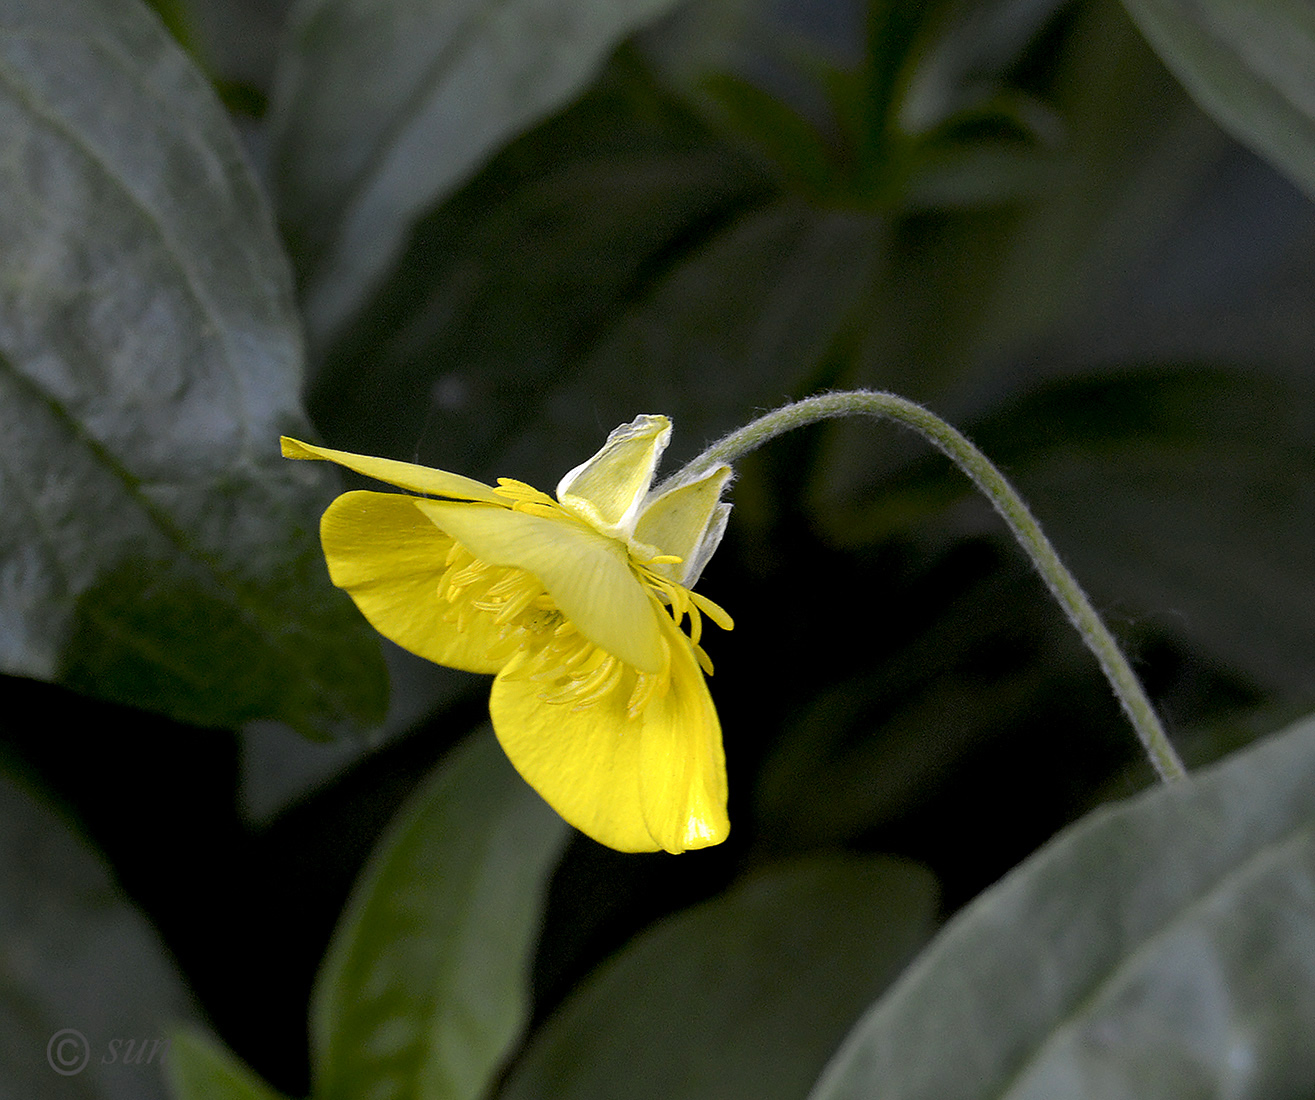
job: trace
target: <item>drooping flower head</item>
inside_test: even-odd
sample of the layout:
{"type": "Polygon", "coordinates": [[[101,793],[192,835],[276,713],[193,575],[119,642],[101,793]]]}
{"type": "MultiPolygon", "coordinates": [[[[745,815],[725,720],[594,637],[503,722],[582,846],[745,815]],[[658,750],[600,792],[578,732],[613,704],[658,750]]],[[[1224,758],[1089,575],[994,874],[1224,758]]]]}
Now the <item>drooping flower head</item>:
{"type": "Polygon", "coordinates": [[[355,490],[336,498],[322,517],[321,536],[330,575],[381,634],[421,657],[459,669],[496,674],[489,705],[495,734],[518,771],[567,821],[605,845],[625,851],[680,851],[720,843],[728,833],[726,774],[719,722],[704,679],[712,666],[700,643],[704,615],[726,630],[733,625],[724,610],[691,589],[723,535],[730,506],[720,500],[732,473],[727,466],[652,492],[653,473],[672,432],[667,417],[645,415],[614,430],[598,453],[565,475],[552,497],[520,482],[500,478],[496,487],[444,471],[281,440],[288,458],[325,459],[421,496],[355,490]]]}

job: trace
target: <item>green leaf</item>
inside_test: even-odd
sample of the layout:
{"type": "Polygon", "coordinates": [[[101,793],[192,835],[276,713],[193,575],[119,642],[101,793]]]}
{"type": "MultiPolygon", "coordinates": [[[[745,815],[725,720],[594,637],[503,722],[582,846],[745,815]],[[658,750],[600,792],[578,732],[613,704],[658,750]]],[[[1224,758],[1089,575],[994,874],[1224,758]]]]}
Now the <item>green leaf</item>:
{"type": "Polygon", "coordinates": [[[175,1100],[281,1100],[281,1094],[269,1086],[225,1048],[203,1034],[195,1031],[176,1031],[171,1037],[167,1063],[167,1077],[175,1100]]]}
{"type": "Polygon", "coordinates": [[[403,810],[374,854],[339,925],[316,985],[311,1024],[316,1100],[399,1097],[472,1098],[483,1095],[528,1017],[530,970],[546,885],[568,832],[564,824],[516,774],[487,729],[459,748],[403,810]]]}
{"type": "Polygon", "coordinates": [[[623,423],[638,409],[660,409],[671,417],[676,429],[665,463],[668,471],[704,444],[745,422],[745,410],[779,403],[782,394],[805,392],[826,370],[854,315],[863,311],[887,226],[880,220],[839,210],[816,210],[799,201],[784,199],[743,211],[655,275],[639,296],[611,318],[610,326],[520,433],[502,468],[518,471],[547,456],[556,470],[568,469],[598,445],[599,425],[623,423]]]}
{"type": "MultiPolygon", "coordinates": [[[[900,639],[891,656],[876,650],[866,667],[833,683],[818,680],[806,705],[783,721],[781,733],[760,768],[755,793],[755,817],[777,846],[842,846],[922,812],[927,798],[964,770],[978,776],[988,754],[1014,753],[1023,761],[1028,755],[1016,742],[1055,717],[1058,701],[1092,690],[1104,697],[1108,687],[1062,614],[1050,604],[1022,554],[988,571],[962,563],[949,567],[923,548],[918,554],[932,574],[897,572],[889,584],[910,594],[897,611],[878,589],[868,606],[881,608],[881,631],[900,639]]],[[[1065,762],[1076,775],[1085,769],[1084,749],[1099,760],[1102,709],[1096,705],[1090,714],[1064,712],[1068,741],[1078,743],[1065,762]]],[[[1066,789],[1032,799],[1032,813],[1066,813],[1066,789]]],[[[1120,714],[1114,736],[1131,751],[1135,742],[1120,714]]],[[[957,828],[947,821],[941,827],[953,846],[957,828]]],[[[982,804],[997,810],[988,782],[982,804]]],[[[852,589],[865,591],[866,576],[852,589]]]]}
{"type": "Polygon", "coordinates": [[[1098,811],[1065,832],[963,911],[858,1024],[812,1091],[812,1100],[844,1100],[851,1097],[1076,1100],[1115,1097],[1308,1096],[1315,1067],[1315,927],[1310,916],[1315,887],[1315,720],[1309,719],[1185,781],[1098,811]]]}
{"type": "Polygon", "coordinates": [[[1231,134],[1282,170],[1311,197],[1315,197],[1315,8],[1304,0],[1124,0],[1126,6],[1153,46],[1199,104],[1231,134]]]}
{"type": "Polygon", "coordinates": [[[700,81],[700,89],[713,102],[713,109],[740,138],[752,144],[800,189],[815,201],[824,201],[840,193],[843,181],[840,176],[839,151],[832,149],[814,124],[787,102],[756,86],[753,82],[732,73],[714,73],[700,81]]]}
{"type": "Polygon", "coordinates": [[[673,6],[673,0],[469,0],[447,4],[421,0],[312,0],[298,7],[274,105],[274,161],[281,213],[303,263],[309,329],[313,343],[321,345],[378,285],[417,219],[466,181],[487,158],[523,130],[564,105],[589,83],[620,39],[673,6]]]}
{"type": "Polygon", "coordinates": [[[620,1096],[631,1100],[783,1100],[800,1097],[863,1003],[890,981],[931,932],[937,911],[934,879],[920,866],[887,858],[827,856],[768,866],[713,900],[674,915],[647,931],[590,977],[545,1024],[515,1068],[499,1100],[601,1100],[620,1096]]]}
{"type": "Polygon", "coordinates": [[[26,787],[0,771],[0,1083],[5,1097],[77,1096],[99,1100],[163,1100],[166,1094],[159,1066],[168,1059],[167,1024],[194,1015],[187,993],[161,941],[144,917],[125,900],[103,859],[76,833],[67,820],[26,787]]]}
{"type": "Polygon", "coordinates": [[[263,201],[222,110],[201,75],[137,0],[52,0],[8,5],[0,26],[0,300],[0,557],[8,570],[0,592],[0,667],[201,724],[226,725],[273,716],[308,731],[323,731],[345,716],[372,724],[382,711],[385,684],[379,647],[347,600],[329,586],[313,529],[332,482],[278,456],[278,434],[309,431],[300,407],[301,349],[289,275],[263,201]]]}

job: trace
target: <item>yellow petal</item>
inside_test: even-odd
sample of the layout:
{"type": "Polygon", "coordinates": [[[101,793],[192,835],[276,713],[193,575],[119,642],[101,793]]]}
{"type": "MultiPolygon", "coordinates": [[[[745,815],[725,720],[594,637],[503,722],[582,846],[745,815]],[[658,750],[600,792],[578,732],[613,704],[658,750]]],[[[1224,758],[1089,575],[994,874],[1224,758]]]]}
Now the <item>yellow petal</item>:
{"type": "Polygon", "coordinates": [[[361,455],[315,446],[287,437],[281,437],[282,455],[287,458],[327,460],[367,476],[415,493],[467,500],[479,500],[506,506],[507,502],[496,495],[491,487],[473,479],[435,469],[393,460],[361,455]]]}
{"type": "Polygon", "coordinates": [[[670,624],[672,659],[668,694],[650,703],[642,716],[643,730],[640,754],[640,797],[645,820],[650,833],[668,852],[699,848],[723,842],[730,829],[726,808],[728,794],[722,738],[718,718],[700,667],[685,637],[670,624]]]}
{"type": "Polygon", "coordinates": [[[327,509],[321,521],[321,539],[333,584],[346,590],[369,622],[381,634],[411,652],[437,663],[478,673],[497,673],[507,659],[491,660],[486,655],[499,634],[491,616],[475,616],[464,632],[442,616],[446,608],[436,593],[452,541],[416,508],[417,498],[399,494],[358,491],[340,495],[327,509]]]}
{"type": "Polygon", "coordinates": [[[634,673],[626,673],[611,691],[583,709],[543,701],[544,684],[517,678],[519,659],[509,664],[495,680],[489,706],[495,731],[510,760],[524,778],[566,821],[601,843],[622,851],[680,851],[717,844],[728,836],[725,766],[717,715],[701,673],[687,645],[672,626],[670,684],[664,696],[654,696],[636,717],[628,717],[627,704],[634,686],[634,673]]]}
{"type": "Polygon", "coordinates": [[[485,505],[416,499],[415,504],[440,529],[459,541],[477,558],[490,565],[520,568],[536,576],[566,618],[592,642],[630,665],[653,673],[664,664],[658,618],[650,598],[630,567],[625,545],[565,516],[557,518],[485,505]]]}
{"type": "Polygon", "coordinates": [[[638,519],[634,533],[637,542],[655,547],[663,554],[679,557],[681,562],[653,566],[660,574],[691,588],[719,543],[724,532],[730,508],[719,501],[732,474],[730,466],[720,466],[701,478],[664,492],[647,504],[638,519]]]}
{"type": "Polygon", "coordinates": [[[605,534],[626,537],[633,529],[634,521],[651,484],[657,463],[670,438],[671,426],[667,416],[643,415],[612,431],[603,447],[592,457],[566,474],[557,485],[556,496],[562,505],[605,534]]]}

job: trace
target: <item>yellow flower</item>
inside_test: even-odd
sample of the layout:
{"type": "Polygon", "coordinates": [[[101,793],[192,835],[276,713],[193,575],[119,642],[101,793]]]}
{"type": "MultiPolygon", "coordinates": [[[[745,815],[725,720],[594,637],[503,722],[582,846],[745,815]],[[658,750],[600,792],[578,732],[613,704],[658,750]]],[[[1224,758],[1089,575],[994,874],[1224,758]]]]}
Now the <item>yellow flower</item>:
{"type": "Polygon", "coordinates": [[[514,767],[564,819],[600,842],[622,851],[680,851],[720,843],[729,832],[724,758],[719,723],[703,674],[713,669],[699,643],[704,615],[726,630],[733,624],[722,608],[690,590],[722,537],[730,507],[720,499],[732,473],[726,465],[655,494],[649,488],[672,428],[665,416],[641,416],[613,431],[600,451],[560,480],[556,500],[523,483],[500,478],[496,487],[440,470],[326,449],[282,438],[284,457],[324,459],[421,496],[359,491],[338,496],[322,517],[321,536],[330,575],[381,634],[423,658],[472,672],[497,673],[489,704],[494,730],[514,767]]]}

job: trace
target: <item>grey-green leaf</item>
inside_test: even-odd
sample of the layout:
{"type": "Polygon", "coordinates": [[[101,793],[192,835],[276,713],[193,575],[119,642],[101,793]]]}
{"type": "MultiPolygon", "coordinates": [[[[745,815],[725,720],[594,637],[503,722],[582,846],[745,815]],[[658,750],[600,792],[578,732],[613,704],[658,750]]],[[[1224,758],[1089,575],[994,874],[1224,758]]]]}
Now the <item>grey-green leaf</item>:
{"type": "Polygon", "coordinates": [[[481,1097],[528,1018],[530,972],[548,877],[555,866],[568,831],[564,824],[516,774],[487,728],[456,750],[404,809],[376,851],[340,923],[318,979],[311,1019],[316,1100],[423,1096],[435,1100],[481,1097]]]}
{"type": "Polygon", "coordinates": [[[922,867],[890,858],[824,856],[764,868],[720,897],[672,916],[639,937],[586,981],[544,1026],[517,1065],[499,1100],[612,1100],[793,1100],[802,1094],[863,1004],[890,981],[930,934],[936,917],[937,891],[933,877],[922,867]]]}
{"type": "Polygon", "coordinates": [[[523,129],[570,101],[596,73],[608,54],[623,37],[671,7],[674,0],[402,0],[308,0],[297,11],[274,100],[275,174],[282,215],[305,275],[308,325],[313,343],[322,344],[356,310],[386,272],[415,221],[467,179],[483,161],[523,129]]]}
{"type": "Polygon", "coordinates": [[[188,994],[157,934],[142,915],[125,900],[104,861],[41,796],[0,772],[0,1097],[81,1097],[90,1100],[163,1100],[166,1094],[160,1070],[168,1055],[168,1025],[193,1015],[188,994]]]}
{"type": "Polygon", "coordinates": [[[231,1052],[206,1035],[194,1030],[178,1030],[171,1037],[167,1061],[167,1078],[175,1100],[281,1100],[281,1095],[269,1086],[231,1052]]]}
{"type": "Polygon", "coordinates": [[[1315,198],[1315,7],[1304,0],[1126,0],[1125,5],[1159,54],[1201,106],[1238,139],[1278,167],[1310,195],[1315,198]]]}
{"type": "Polygon", "coordinates": [[[378,645],[344,597],[330,587],[314,534],[317,513],[330,494],[328,475],[279,458],[278,435],[309,430],[300,408],[301,345],[287,266],[261,196],[222,109],[199,73],[138,0],[11,0],[0,13],[0,320],[0,559],[0,667],[203,724],[228,725],[267,716],[320,732],[347,715],[367,724],[379,718],[386,687],[378,645]]]}
{"type": "Polygon", "coordinates": [[[1176,786],[1155,789],[1125,803],[1097,811],[1067,831],[962,912],[855,1028],[814,1089],[811,1100],[988,1098],[1091,1100],[1138,1096],[1165,1099],[1212,1096],[1308,1097],[1315,1074],[1315,771],[1315,719],[1309,719],[1176,786]]]}

